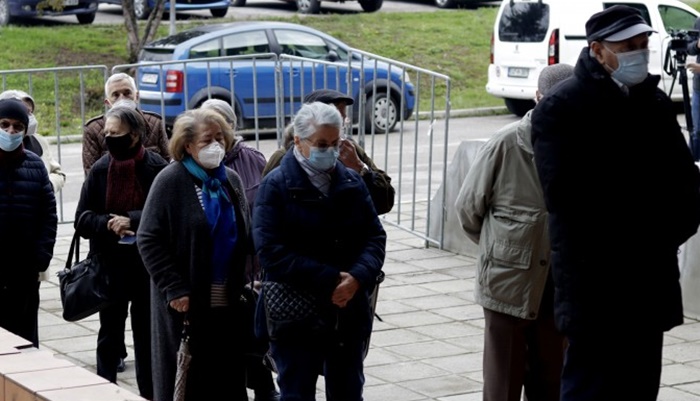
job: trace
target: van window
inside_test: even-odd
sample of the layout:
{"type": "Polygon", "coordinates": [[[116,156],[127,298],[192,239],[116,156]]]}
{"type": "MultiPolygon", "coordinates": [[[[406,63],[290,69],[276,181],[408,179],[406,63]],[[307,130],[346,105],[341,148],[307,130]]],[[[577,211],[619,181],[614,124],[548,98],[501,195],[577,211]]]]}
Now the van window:
{"type": "Polygon", "coordinates": [[[659,12],[663,22],[666,32],[670,32],[673,30],[689,30],[693,29],[696,18],[694,15],[685,10],[676,7],[664,5],[659,5],[659,12]]]}
{"type": "Polygon", "coordinates": [[[512,1],[505,4],[499,24],[498,31],[500,40],[504,42],[541,42],[545,39],[549,25],[550,14],[549,5],[541,2],[533,3],[512,2],[512,1]]]}

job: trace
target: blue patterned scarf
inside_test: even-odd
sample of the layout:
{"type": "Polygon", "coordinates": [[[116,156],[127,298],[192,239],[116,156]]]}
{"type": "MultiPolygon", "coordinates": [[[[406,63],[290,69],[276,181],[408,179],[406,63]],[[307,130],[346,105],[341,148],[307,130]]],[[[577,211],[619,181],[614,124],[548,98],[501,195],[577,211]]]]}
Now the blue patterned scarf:
{"type": "Polygon", "coordinates": [[[190,174],[202,182],[202,199],[206,217],[211,229],[211,234],[213,241],[213,283],[223,283],[227,279],[233,256],[233,253],[237,239],[237,230],[235,212],[230,198],[222,184],[227,181],[225,166],[221,164],[209,174],[197,164],[191,156],[187,155],[182,162],[190,174]]]}

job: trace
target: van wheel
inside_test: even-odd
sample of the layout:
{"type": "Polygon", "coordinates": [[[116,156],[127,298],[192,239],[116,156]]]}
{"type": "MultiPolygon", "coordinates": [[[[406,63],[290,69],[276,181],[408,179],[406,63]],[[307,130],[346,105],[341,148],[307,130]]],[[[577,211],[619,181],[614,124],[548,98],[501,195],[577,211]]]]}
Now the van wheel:
{"type": "Polygon", "coordinates": [[[534,100],[517,99],[505,98],[505,104],[507,108],[511,113],[517,115],[515,116],[521,117],[525,115],[528,111],[534,108],[535,104],[534,100]]]}
{"type": "Polygon", "coordinates": [[[320,0],[296,0],[297,8],[298,12],[305,14],[318,14],[320,11],[320,0]]]}
{"type": "Polygon", "coordinates": [[[0,0],[0,26],[5,26],[9,24],[11,18],[10,17],[9,0],[0,0]]]}

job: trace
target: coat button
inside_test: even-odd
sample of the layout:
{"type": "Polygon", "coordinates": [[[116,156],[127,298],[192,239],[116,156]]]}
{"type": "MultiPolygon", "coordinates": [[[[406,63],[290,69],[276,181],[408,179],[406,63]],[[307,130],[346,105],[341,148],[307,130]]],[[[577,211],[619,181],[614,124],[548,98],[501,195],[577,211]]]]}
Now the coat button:
{"type": "Polygon", "coordinates": [[[547,265],[547,261],[546,260],[542,260],[539,262],[541,266],[545,266],[547,265]]]}

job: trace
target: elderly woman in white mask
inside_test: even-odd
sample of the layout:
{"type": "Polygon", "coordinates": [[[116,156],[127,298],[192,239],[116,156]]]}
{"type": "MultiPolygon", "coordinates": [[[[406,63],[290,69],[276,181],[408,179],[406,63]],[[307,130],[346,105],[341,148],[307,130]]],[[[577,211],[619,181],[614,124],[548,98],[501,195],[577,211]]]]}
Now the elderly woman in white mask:
{"type": "Polygon", "coordinates": [[[170,143],[170,153],[174,160],[156,178],[146,201],[137,235],[137,244],[152,280],[153,378],[155,400],[173,400],[177,352],[185,320],[189,323],[192,360],[187,377],[187,400],[204,400],[213,394],[224,395],[230,401],[248,401],[241,344],[235,340],[245,332],[240,323],[244,320],[239,301],[245,282],[245,262],[251,248],[249,237],[249,211],[244,188],[238,175],[223,164],[224,155],[234,144],[233,129],[216,111],[205,109],[194,109],[181,114],[175,122],[170,143]]]}

